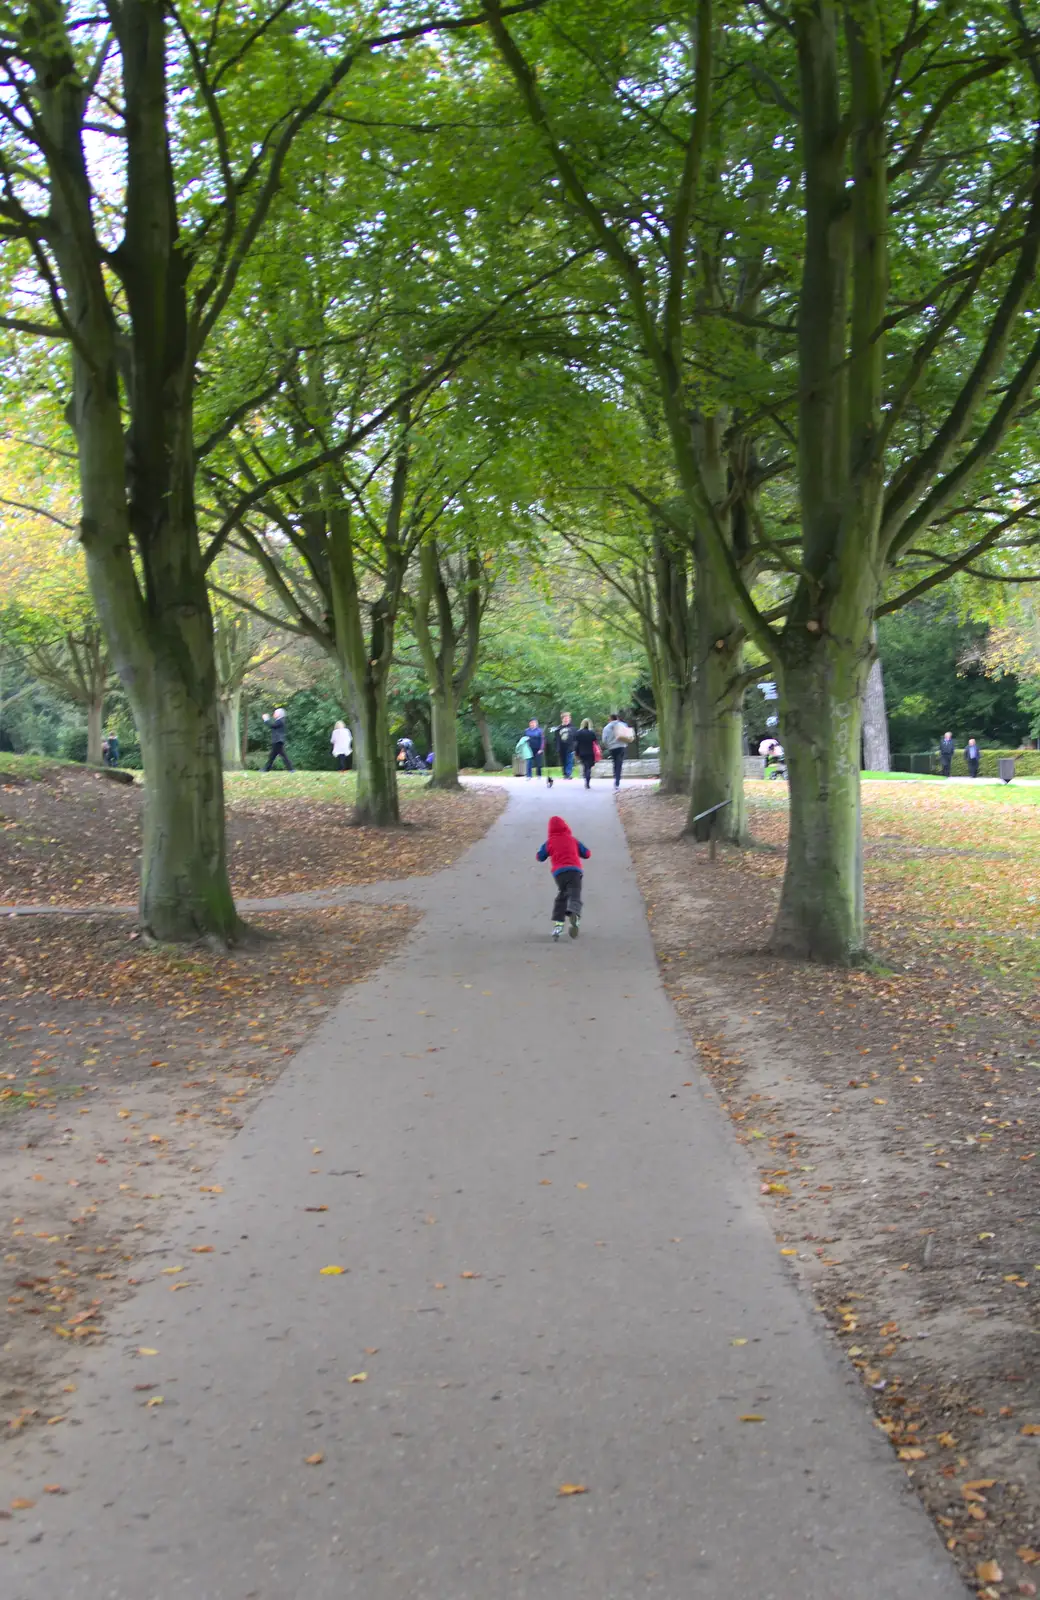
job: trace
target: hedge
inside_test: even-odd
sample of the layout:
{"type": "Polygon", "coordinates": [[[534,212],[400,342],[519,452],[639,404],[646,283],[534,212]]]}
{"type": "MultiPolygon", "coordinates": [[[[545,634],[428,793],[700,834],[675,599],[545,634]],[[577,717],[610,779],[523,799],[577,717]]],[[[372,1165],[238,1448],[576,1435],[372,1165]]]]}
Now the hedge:
{"type": "MultiPolygon", "coordinates": [[[[1002,758],[1014,758],[1016,762],[1016,777],[1040,777],[1040,751],[1033,749],[1018,750],[1010,749],[981,749],[979,772],[980,776],[999,777],[998,761],[1002,758]]],[[[964,777],[969,775],[967,762],[961,749],[955,753],[951,769],[953,775],[964,777]]],[[[939,772],[939,758],[937,753],[934,757],[934,771],[939,772]]]]}

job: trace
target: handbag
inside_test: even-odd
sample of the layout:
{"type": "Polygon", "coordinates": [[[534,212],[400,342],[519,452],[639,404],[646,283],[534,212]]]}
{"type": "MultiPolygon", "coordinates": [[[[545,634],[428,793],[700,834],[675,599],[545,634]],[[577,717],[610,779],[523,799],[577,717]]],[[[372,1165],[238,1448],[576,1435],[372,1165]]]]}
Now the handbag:
{"type": "Polygon", "coordinates": [[[602,753],[601,748],[598,742],[594,740],[593,745],[593,754],[595,762],[599,762],[602,758],[602,753]]]}
{"type": "Polygon", "coordinates": [[[633,728],[621,723],[615,730],[615,739],[622,744],[627,745],[633,741],[635,736],[633,728]]]}

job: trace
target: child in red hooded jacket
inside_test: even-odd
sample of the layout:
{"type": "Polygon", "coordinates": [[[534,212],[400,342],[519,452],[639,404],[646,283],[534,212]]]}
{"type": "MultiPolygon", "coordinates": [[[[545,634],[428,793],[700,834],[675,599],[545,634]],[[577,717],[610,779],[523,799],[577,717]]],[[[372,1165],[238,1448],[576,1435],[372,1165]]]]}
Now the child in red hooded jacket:
{"type": "Polygon", "coordinates": [[[552,816],[548,824],[548,837],[536,853],[538,861],[550,860],[557,891],[553,908],[552,939],[559,940],[563,929],[565,915],[570,921],[569,933],[572,938],[578,938],[582,903],[581,897],[583,874],[580,861],[591,857],[591,851],[574,836],[566,821],[558,816],[552,816]]]}

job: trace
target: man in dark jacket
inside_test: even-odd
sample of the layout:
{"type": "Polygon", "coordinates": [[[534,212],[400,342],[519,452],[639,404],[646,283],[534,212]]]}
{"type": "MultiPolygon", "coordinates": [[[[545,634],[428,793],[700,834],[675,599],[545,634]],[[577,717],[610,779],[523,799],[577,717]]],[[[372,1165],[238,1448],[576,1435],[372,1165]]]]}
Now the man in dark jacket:
{"type": "Polygon", "coordinates": [[[950,778],[952,761],[955,751],[955,742],[951,731],[947,731],[941,739],[940,744],[941,773],[945,778],[950,778]]]}
{"type": "Polygon", "coordinates": [[[535,770],[538,777],[542,777],[544,750],[544,734],[539,725],[537,718],[531,718],[522,736],[527,740],[532,753],[526,762],[526,775],[529,780],[535,770]]]}
{"type": "Polygon", "coordinates": [[[561,723],[557,733],[557,748],[563,777],[568,780],[572,778],[576,748],[575,741],[577,731],[574,726],[569,712],[562,712],[561,723]]]}
{"type": "Polygon", "coordinates": [[[287,770],[295,771],[286,751],[286,716],[283,708],[276,708],[272,716],[263,715],[263,721],[268,724],[271,741],[271,749],[264,771],[270,772],[279,756],[287,770]]]}

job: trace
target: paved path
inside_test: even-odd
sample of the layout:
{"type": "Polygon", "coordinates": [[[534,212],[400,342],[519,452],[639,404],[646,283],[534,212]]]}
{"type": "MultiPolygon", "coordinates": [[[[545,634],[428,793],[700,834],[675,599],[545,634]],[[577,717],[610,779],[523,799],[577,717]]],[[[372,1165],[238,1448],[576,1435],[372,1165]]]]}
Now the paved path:
{"type": "Polygon", "coordinates": [[[610,792],[516,785],[507,814],[452,872],[408,887],[429,914],[400,955],[349,996],[301,1052],[221,1160],[212,1184],[154,1257],[156,1275],[121,1312],[81,1380],[71,1426],[28,1442],[15,1493],[58,1481],[71,1490],[4,1525],[0,1586],[6,1600],[748,1600],[963,1600],[965,1592],[824,1332],[792,1282],[754,1197],[754,1179],[700,1078],[659,983],[644,915],[610,792]],[[549,873],[533,861],[553,799],[592,848],[585,929],[578,942],[548,943],[549,873]],[[159,1267],[184,1263],[192,1285],[175,1294],[159,1267]],[[586,1495],[559,1497],[562,1483],[585,1484],[586,1495]]]}

